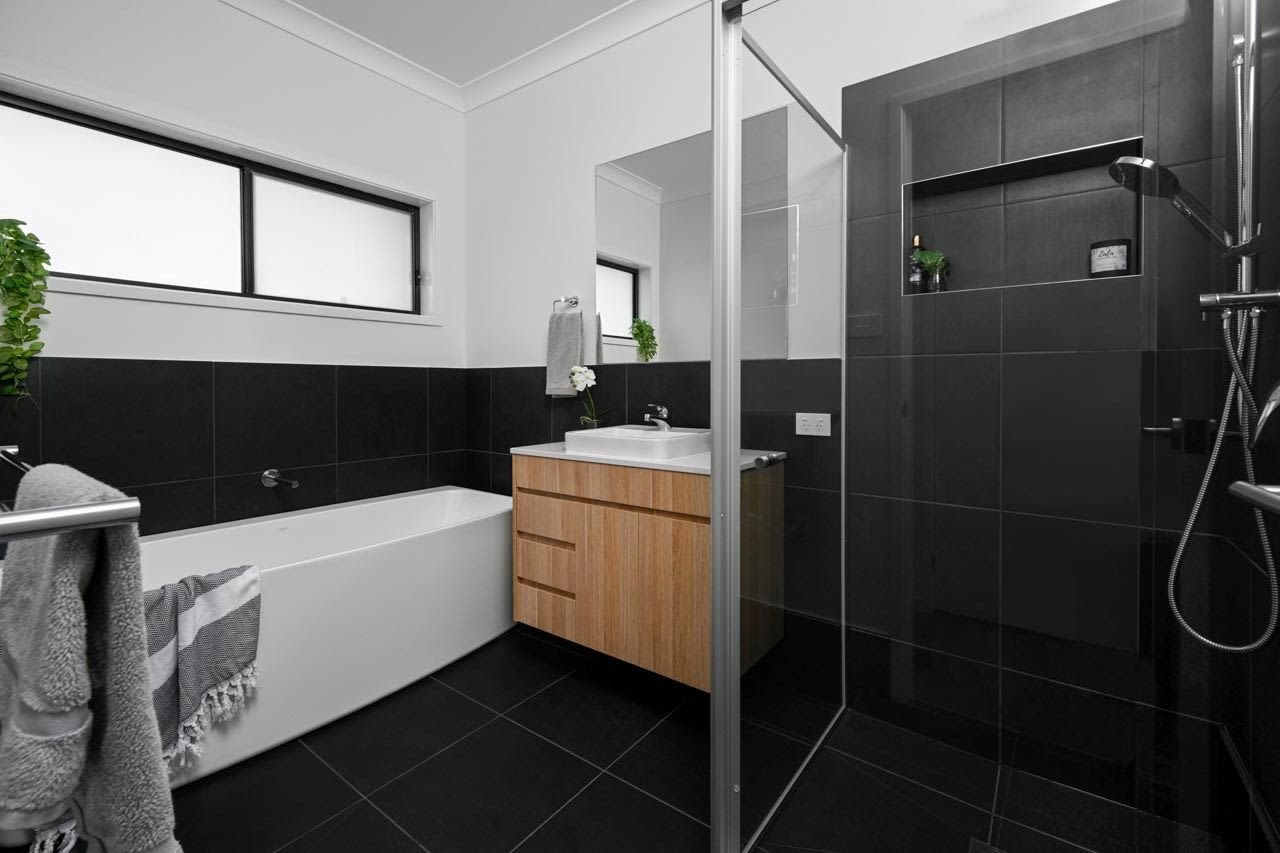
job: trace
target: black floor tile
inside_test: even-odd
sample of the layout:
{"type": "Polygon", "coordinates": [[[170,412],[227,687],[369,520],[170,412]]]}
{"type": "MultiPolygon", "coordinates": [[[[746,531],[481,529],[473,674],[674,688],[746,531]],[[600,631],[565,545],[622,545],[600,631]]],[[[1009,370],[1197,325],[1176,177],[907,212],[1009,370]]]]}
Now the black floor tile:
{"type": "Polygon", "coordinates": [[[571,653],[515,631],[511,631],[437,673],[437,679],[494,710],[504,712],[579,666],[582,660],[571,653]]]}
{"type": "Polygon", "coordinates": [[[358,794],[297,741],[292,741],[266,753],[179,788],[173,794],[177,825],[175,833],[187,853],[225,853],[233,850],[239,853],[268,853],[293,840],[358,800],[358,794]]]}
{"type": "MultiPolygon", "coordinates": [[[[995,809],[997,817],[1091,850],[1104,851],[1130,851],[1134,849],[1137,811],[1128,806],[1023,772],[1005,768],[995,809]]],[[[1014,848],[1006,843],[998,846],[1011,852],[1014,848]]]]}
{"type": "Polygon", "coordinates": [[[586,665],[520,705],[511,712],[511,718],[588,760],[602,766],[608,765],[631,746],[691,693],[675,682],[633,667],[593,664],[586,665]]]}
{"type": "Polygon", "coordinates": [[[595,853],[608,850],[612,853],[651,853],[651,851],[701,853],[710,847],[709,829],[629,786],[608,776],[602,776],[518,848],[519,853],[595,853]]]}
{"type": "Polygon", "coordinates": [[[965,804],[825,748],[815,758],[765,835],[764,844],[769,850],[786,851],[795,848],[836,853],[862,853],[866,851],[894,851],[898,853],[968,853],[972,839],[985,843],[989,829],[989,812],[965,804]]]}
{"type": "Polygon", "coordinates": [[[421,847],[367,802],[362,801],[336,817],[322,824],[282,849],[290,853],[350,853],[354,851],[377,851],[381,853],[420,853],[421,847]]]}
{"type": "Polygon", "coordinates": [[[846,712],[827,742],[829,747],[984,809],[991,808],[997,779],[998,765],[993,761],[857,712],[846,712]]]}
{"type": "Polygon", "coordinates": [[[592,780],[597,771],[561,749],[505,720],[497,720],[377,792],[372,800],[432,853],[506,853],[592,780]]]}
{"type": "MultiPolygon", "coordinates": [[[[710,820],[710,751],[708,698],[700,697],[687,702],[642,740],[611,769],[612,773],[700,820],[710,820]]],[[[805,744],[744,720],[741,728],[743,793],[742,804],[742,825],[753,829],[763,818],[787,782],[799,767],[809,749],[805,744]]]]}
{"type": "Polygon", "coordinates": [[[417,682],[375,703],[304,736],[302,741],[348,781],[367,794],[492,719],[492,713],[448,687],[428,678],[417,682]]]}

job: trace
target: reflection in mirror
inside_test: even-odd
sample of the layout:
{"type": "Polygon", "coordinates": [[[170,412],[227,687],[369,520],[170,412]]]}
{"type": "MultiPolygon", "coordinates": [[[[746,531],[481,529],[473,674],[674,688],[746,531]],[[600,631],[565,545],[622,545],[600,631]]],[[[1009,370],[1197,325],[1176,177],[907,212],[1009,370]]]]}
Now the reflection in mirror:
{"type": "MultiPolygon", "coordinates": [[[[710,357],[711,211],[712,142],[709,132],[667,143],[596,167],[596,300],[601,338],[599,350],[605,362],[637,361],[629,324],[634,317],[651,323],[657,338],[657,361],[702,361],[710,357]]],[[[743,212],[742,227],[743,355],[744,359],[838,357],[841,353],[839,303],[840,210],[829,192],[830,180],[839,180],[839,161],[832,162],[828,151],[820,162],[797,126],[809,119],[796,104],[788,104],[743,121],[743,212]],[[800,264],[800,247],[803,241],[810,264],[800,264]]]]}

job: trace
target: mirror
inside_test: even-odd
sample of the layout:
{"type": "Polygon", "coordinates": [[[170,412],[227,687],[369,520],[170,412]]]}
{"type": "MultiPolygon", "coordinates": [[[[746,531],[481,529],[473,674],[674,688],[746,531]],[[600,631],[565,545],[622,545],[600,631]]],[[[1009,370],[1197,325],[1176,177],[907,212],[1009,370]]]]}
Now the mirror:
{"type": "MultiPolygon", "coordinates": [[[[606,163],[596,167],[596,309],[600,316],[600,352],[605,363],[641,361],[630,327],[637,318],[652,325],[657,345],[655,361],[706,361],[710,354],[712,140],[709,132],[678,140],[606,163]]],[[[829,162],[821,175],[807,175],[812,157],[797,149],[790,125],[809,119],[793,104],[746,119],[743,132],[743,217],[742,221],[743,357],[758,359],[840,355],[840,316],[830,308],[839,302],[840,269],[804,268],[799,255],[802,239],[815,255],[820,243],[831,243],[835,250],[822,252],[823,258],[839,257],[841,211],[831,203],[829,162]],[[824,190],[805,198],[806,185],[824,190]]]]}

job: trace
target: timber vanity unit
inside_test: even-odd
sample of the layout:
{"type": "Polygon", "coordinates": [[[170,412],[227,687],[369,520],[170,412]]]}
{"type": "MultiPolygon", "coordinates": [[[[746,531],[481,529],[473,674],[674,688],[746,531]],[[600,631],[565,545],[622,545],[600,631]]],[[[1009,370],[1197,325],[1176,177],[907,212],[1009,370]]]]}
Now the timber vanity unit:
{"type": "MultiPolygon", "coordinates": [[[[625,446],[631,436],[646,445],[665,443],[644,426],[567,433],[566,442],[513,448],[513,602],[515,620],[706,691],[710,682],[710,491],[709,435],[704,431],[670,430],[675,452],[689,451],[687,436],[700,434],[703,451],[660,459],[661,448],[625,446]]],[[[783,455],[744,450],[742,457],[742,667],[747,669],[783,637],[783,455]]]]}

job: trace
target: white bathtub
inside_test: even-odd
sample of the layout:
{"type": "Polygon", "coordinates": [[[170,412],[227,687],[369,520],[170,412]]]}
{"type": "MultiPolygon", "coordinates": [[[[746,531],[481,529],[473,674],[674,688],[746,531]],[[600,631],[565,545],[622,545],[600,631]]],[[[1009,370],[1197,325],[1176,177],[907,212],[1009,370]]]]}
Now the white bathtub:
{"type": "Polygon", "coordinates": [[[251,563],[262,569],[262,620],[259,649],[259,689],[238,719],[215,726],[206,739],[204,756],[174,780],[178,785],[227,766],[331,721],[425,676],[496,637],[511,626],[511,498],[454,487],[440,488],[142,538],[144,586],[149,589],[184,577],[251,563]]]}

